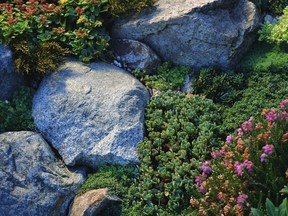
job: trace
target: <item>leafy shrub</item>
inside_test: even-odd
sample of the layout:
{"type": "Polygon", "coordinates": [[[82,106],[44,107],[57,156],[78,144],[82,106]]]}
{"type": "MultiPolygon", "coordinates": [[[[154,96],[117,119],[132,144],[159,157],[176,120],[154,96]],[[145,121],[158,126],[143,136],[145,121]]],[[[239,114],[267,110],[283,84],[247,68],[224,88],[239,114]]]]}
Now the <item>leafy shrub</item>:
{"type": "Polygon", "coordinates": [[[130,199],[133,212],[141,210],[146,215],[167,215],[184,210],[189,206],[189,198],[193,195],[194,185],[194,178],[198,173],[197,169],[199,162],[204,160],[211,149],[217,145],[218,126],[220,119],[218,108],[211,100],[205,99],[199,96],[195,96],[169,92],[153,97],[147,107],[146,114],[146,123],[148,134],[144,141],[139,146],[139,156],[141,164],[139,166],[139,175],[130,190],[130,199]]]}
{"type": "Polygon", "coordinates": [[[24,87],[19,90],[19,91],[15,92],[15,93],[11,101],[0,101],[0,132],[10,131],[33,130],[35,129],[34,120],[33,122],[32,113],[32,102],[33,96],[35,92],[32,88],[24,87]]]}
{"type": "Polygon", "coordinates": [[[152,5],[156,0],[108,0],[109,4],[106,5],[106,8],[112,16],[118,16],[125,13],[133,11],[139,11],[144,8],[152,5]]]}
{"type": "Polygon", "coordinates": [[[37,0],[32,0],[25,2],[13,0],[12,2],[0,4],[0,43],[3,42],[8,45],[23,40],[31,40],[37,43],[51,41],[55,41],[63,46],[68,48],[83,61],[87,62],[94,58],[98,58],[108,45],[109,37],[102,26],[103,24],[103,20],[100,15],[104,12],[105,1],[81,0],[62,0],[58,2],[61,4],[48,3],[44,1],[43,3],[37,0]]]}
{"type": "Polygon", "coordinates": [[[210,68],[200,70],[199,75],[193,81],[193,92],[197,94],[202,94],[217,103],[227,104],[231,104],[235,101],[238,96],[239,92],[238,90],[243,89],[243,85],[244,81],[243,78],[243,74],[236,74],[232,71],[224,72],[210,68]]]}
{"type": "Polygon", "coordinates": [[[277,204],[280,202],[279,191],[288,183],[287,178],[287,167],[288,159],[287,155],[288,149],[288,112],[288,100],[285,100],[280,103],[281,110],[272,109],[263,111],[262,116],[259,122],[254,121],[253,117],[243,123],[237,131],[237,135],[229,135],[221,149],[211,152],[212,160],[203,162],[201,167],[202,171],[201,175],[197,176],[195,181],[200,193],[202,194],[200,199],[193,198],[190,202],[193,207],[197,207],[199,211],[199,215],[248,215],[250,211],[250,207],[257,207],[263,209],[265,196],[277,204]]]}
{"type": "Polygon", "coordinates": [[[54,42],[45,42],[38,44],[32,43],[28,41],[19,41],[13,45],[13,52],[16,70],[30,75],[43,74],[56,70],[59,63],[63,61],[63,57],[71,52],[66,49],[62,48],[58,43],[54,42]]]}
{"type": "Polygon", "coordinates": [[[148,87],[163,91],[172,90],[177,90],[181,88],[183,86],[186,75],[188,75],[190,71],[190,68],[185,66],[176,66],[174,67],[171,63],[167,62],[164,62],[158,69],[156,75],[151,76],[147,75],[143,77],[141,79],[148,87]]]}

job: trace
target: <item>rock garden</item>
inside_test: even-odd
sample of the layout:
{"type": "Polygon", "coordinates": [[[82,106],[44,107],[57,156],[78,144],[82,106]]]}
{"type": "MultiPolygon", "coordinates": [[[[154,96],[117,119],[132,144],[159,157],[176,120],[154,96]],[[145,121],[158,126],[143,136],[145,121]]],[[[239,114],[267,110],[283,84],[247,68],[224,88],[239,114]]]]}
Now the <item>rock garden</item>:
{"type": "Polygon", "coordinates": [[[288,216],[288,35],[288,2],[284,0],[69,0],[0,0],[0,216],[106,216],[133,216],[137,215],[160,216],[187,215],[214,216],[249,216],[288,216]]]}

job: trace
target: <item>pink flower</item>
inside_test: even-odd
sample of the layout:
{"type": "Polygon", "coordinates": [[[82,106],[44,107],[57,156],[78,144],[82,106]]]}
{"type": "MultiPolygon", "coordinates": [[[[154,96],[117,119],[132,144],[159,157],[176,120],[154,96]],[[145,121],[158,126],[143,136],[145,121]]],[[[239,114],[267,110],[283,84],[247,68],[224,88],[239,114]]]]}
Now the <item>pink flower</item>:
{"type": "Polygon", "coordinates": [[[263,152],[268,155],[272,155],[274,147],[271,143],[271,145],[266,144],[266,145],[261,148],[265,151],[263,152]]]}
{"type": "Polygon", "coordinates": [[[226,142],[227,144],[231,144],[233,137],[234,136],[230,135],[226,137],[226,142]]]}
{"type": "Polygon", "coordinates": [[[269,122],[273,122],[277,119],[277,115],[275,111],[276,110],[270,110],[268,114],[266,114],[265,119],[269,122]]]}
{"type": "Polygon", "coordinates": [[[220,151],[221,155],[225,156],[226,154],[225,150],[221,149],[220,151]]]}
{"type": "Polygon", "coordinates": [[[207,190],[201,185],[200,184],[199,191],[202,193],[206,193],[207,190]]]}
{"type": "Polygon", "coordinates": [[[239,137],[243,136],[243,132],[241,128],[238,128],[237,133],[238,131],[238,136],[241,136],[239,137]]]}
{"type": "Polygon", "coordinates": [[[288,99],[286,99],[280,102],[280,107],[283,108],[283,109],[288,107],[288,99]]]}
{"type": "Polygon", "coordinates": [[[215,152],[214,150],[211,154],[212,158],[215,159],[219,159],[221,155],[221,154],[217,149],[215,152]]]}
{"type": "Polygon", "coordinates": [[[253,172],[253,162],[251,161],[245,160],[243,164],[244,166],[248,171],[249,172],[253,172]]]}
{"type": "Polygon", "coordinates": [[[236,169],[237,173],[238,177],[239,176],[244,172],[242,170],[243,164],[237,161],[234,163],[234,168],[236,169]]]}
{"type": "MultiPolygon", "coordinates": [[[[245,194],[242,194],[238,196],[237,199],[237,204],[242,208],[243,208],[247,198],[249,197],[245,194]]],[[[247,203],[246,206],[249,206],[249,203],[247,203]]]]}
{"type": "Polygon", "coordinates": [[[212,172],[212,170],[209,166],[211,165],[211,161],[206,161],[204,162],[203,162],[201,167],[202,171],[206,174],[211,174],[212,172]]]}
{"type": "Polygon", "coordinates": [[[244,132],[247,133],[253,130],[253,124],[252,126],[253,117],[250,117],[248,121],[243,122],[242,125],[241,125],[244,132]]]}
{"type": "Polygon", "coordinates": [[[201,184],[202,181],[200,176],[196,176],[195,179],[195,181],[197,185],[201,184]]]}
{"type": "Polygon", "coordinates": [[[267,155],[264,153],[260,155],[260,158],[262,163],[267,162],[267,157],[266,159],[267,155]]]}

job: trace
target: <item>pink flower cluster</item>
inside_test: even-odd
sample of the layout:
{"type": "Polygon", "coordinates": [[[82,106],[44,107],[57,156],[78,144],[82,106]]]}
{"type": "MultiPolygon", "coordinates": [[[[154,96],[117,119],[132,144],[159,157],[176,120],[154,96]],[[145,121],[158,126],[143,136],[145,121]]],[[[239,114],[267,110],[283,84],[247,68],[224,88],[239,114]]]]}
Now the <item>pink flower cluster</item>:
{"type": "Polygon", "coordinates": [[[226,155],[226,153],[222,148],[220,151],[218,150],[211,152],[211,155],[213,159],[217,159],[221,158],[221,157],[226,155]]]}
{"type": "Polygon", "coordinates": [[[253,121],[253,117],[250,117],[248,121],[243,122],[241,126],[242,126],[242,130],[246,133],[248,133],[252,131],[253,130],[253,126],[252,121],[253,121]]]}
{"type": "Polygon", "coordinates": [[[242,175],[244,167],[248,172],[253,172],[253,162],[248,160],[246,160],[242,163],[241,163],[238,161],[237,160],[234,164],[234,167],[236,171],[238,176],[242,175]]]}
{"type": "Polygon", "coordinates": [[[210,167],[211,165],[211,161],[205,161],[204,163],[203,161],[201,168],[204,173],[208,175],[212,173],[212,168],[210,167]]]}
{"type": "Polygon", "coordinates": [[[286,119],[287,123],[288,121],[288,113],[285,111],[288,107],[288,99],[286,99],[280,102],[280,107],[285,110],[283,111],[284,110],[276,112],[274,109],[272,109],[267,113],[265,113],[265,118],[267,121],[272,123],[276,121],[278,116],[278,120],[282,120],[286,119]]]}
{"type": "Polygon", "coordinates": [[[263,152],[260,156],[260,159],[262,163],[265,162],[267,162],[267,157],[273,154],[274,145],[270,144],[271,145],[267,144],[266,145],[262,147],[262,148],[264,152],[264,154],[263,152]]]}
{"type": "Polygon", "coordinates": [[[233,136],[232,135],[228,135],[226,138],[226,142],[227,144],[231,144],[232,140],[233,140],[233,136]]]}
{"type": "Polygon", "coordinates": [[[283,109],[288,108],[288,99],[286,99],[280,102],[280,107],[283,109]]]}
{"type": "Polygon", "coordinates": [[[206,193],[207,191],[204,187],[202,183],[202,182],[206,180],[207,176],[204,172],[199,176],[196,176],[195,178],[195,182],[198,187],[200,192],[202,193],[206,193]]]}
{"type": "Polygon", "coordinates": [[[238,196],[237,199],[237,205],[238,205],[242,208],[244,208],[245,204],[248,208],[250,204],[247,202],[246,203],[246,199],[248,199],[248,195],[244,194],[242,194],[238,196]]]}
{"type": "Polygon", "coordinates": [[[273,110],[271,110],[266,114],[265,119],[269,122],[273,122],[277,119],[277,115],[275,111],[276,110],[271,109],[273,110]]]}

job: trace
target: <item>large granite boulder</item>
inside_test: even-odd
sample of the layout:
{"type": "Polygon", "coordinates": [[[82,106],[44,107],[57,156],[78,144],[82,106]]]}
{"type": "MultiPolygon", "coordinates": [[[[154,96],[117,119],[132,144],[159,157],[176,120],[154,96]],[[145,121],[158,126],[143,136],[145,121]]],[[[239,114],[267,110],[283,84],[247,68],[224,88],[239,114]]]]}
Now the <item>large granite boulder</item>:
{"type": "Polygon", "coordinates": [[[136,79],[128,73],[118,67],[105,63],[93,63],[88,67],[79,62],[75,61],[69,61],[57,72],[52,74],[44,79],[34,97],[32,112],[36,125],[41,132],[52,144],[58,151],[67,165],[73,165],[77,164],[84,165],[95,168],[100,164],[111,163],[125,164],[138,161],[137,154],[137,144],[143,139],[144,133],[144,112],[145,106],[149,98],[149,94],[143,85],[136,79]]]}
{"type": "Polygon", "coordinates": [[[0,100],[3,100],[10,99],[14,92],[21,87],[24,83],[24,78],[21,74],[16,72],[14,67],[13,58],[11,50],[10,50],[2,44],[0,44],[0,90],[1,88],[0,95],[0,100]]]}
{"type": "Polygon", "coordinates": [[[80,187],[84,180],[85,172],[82,170],[70,170],[65,166],[63,162],[56,158],[54,153],[50,147],[38,133],[21,131],[23,132],[9,132],[0,134],[0,215],[7,216],[56,216],[66,215],[68,211],[70,202],[72,201],[76,192],[80,187]]]}
{"type": "Polygon", "coordinates": [[[236,64],[252,43],[257,33],[257,29],[260,24],[260,13],[257,7],[251,1],[245,0],[158,0],[152,9],[148,9],[140,14],[119,19],[114,25],[112,29],[112,36],[114,39],[119,38],[138,40],[144,42],[159,54],[165,60],[173,61],[176,64],[187,65],[196,68],[207,66],[214,66],[224,68],[229,68],[236,64]]]}

